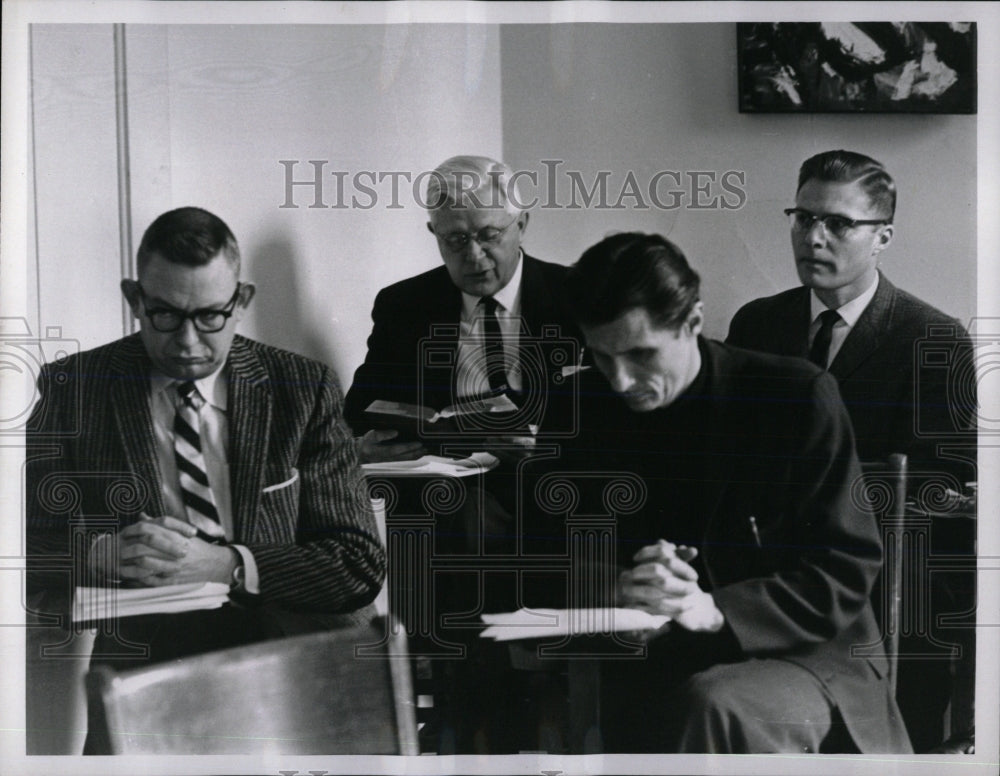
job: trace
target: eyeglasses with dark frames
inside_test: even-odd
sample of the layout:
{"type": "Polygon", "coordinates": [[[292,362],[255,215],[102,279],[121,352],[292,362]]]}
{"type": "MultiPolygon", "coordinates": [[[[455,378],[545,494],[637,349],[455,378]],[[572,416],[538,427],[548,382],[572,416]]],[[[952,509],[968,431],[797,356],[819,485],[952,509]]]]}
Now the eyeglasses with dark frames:
{"type": "Polygon", "coordinates": [[[156,331],[163,333],[171,333],[181,329],[185,320],[191,319],[196,330],[202,333],[214,333],[222,330],[227,324],[229,319],[234,313],[242,285],[238,283],[233,295],[223,308],[201,308],[188,312],[170,306],[150,307],[148,298],[141,284],[136,283],[143,301],[144,311],[156,331]]]}
{"type": "Polygon", "coordinates": [[[481,229],[474,233],[454,232],[447,235],[440,235],[434,232],[452,251],[459,251],[465,249],[473,239],[481,246],[487,246],[496,244],[511,226],[518,221],[519,215],[506,225],[500,228],[489,226],[481,229]]]}
{"type": "Polygon", "coordinates": [[[787,208],[783,212],[789,217],[792,229],[801,232],[808,232],[816,222],[820,222],[827,233],[837,238],[843,238],[850,231],[860,226],[869,225],[882,225],[891,223],[891,219],[854,219],[838,214],[816,214],[801,208],[787,208]]]}

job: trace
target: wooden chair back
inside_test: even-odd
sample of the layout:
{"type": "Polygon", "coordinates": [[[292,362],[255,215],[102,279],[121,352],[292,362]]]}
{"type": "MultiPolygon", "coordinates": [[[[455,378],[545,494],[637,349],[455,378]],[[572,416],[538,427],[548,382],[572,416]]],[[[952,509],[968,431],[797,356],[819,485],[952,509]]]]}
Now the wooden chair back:
{"type": "Polygon", "coordinates": [[[96,666],[87,677],[88,691],[105,718],[90,721],[91,729],[104,727],[113,754],[418,754],[412,687],[404,635],[395,632],[384,649],[357,649],[380,641],[381,633],[372,628],[331,631],[278,639],[122,672],[96,666]]]}
{"type": "Polygon", "coordinates": [[[884,647],[889,666],[888,676],[892,693],[896,695],[901,617],[903,553],[904,548],[905,508],[907,489],[907,456],[903,454],[892,454],[884,461],[862,462],[866,499],[882,529],[883,549],[883,566],[872,593],[873,608],[882,628],[884,647]]]}

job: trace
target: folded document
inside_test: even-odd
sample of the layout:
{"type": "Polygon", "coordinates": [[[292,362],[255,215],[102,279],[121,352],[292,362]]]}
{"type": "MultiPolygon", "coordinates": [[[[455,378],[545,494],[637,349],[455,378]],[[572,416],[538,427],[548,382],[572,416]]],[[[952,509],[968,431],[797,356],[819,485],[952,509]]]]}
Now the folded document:
{"type": "Polygon", "coordinates": [[[479,636],[502,641],[573,635],[586,635],[630,631],[657,630],[665,625],[670,619],[667,615],[654,615],[638,609],[623,608],[559,609],[521,609],[516,612],[488,614],[480,616],[488,626],[479,636]]]}
{"type": "Polygon", "coordinates": [[[73,622],[83,622],[157,613],[171,613],[202,609],[218,608],[228,601],[229,585],[217,582],[208,582],[137,588],[107,587],[76,587],[73,600],[73,622]]]}

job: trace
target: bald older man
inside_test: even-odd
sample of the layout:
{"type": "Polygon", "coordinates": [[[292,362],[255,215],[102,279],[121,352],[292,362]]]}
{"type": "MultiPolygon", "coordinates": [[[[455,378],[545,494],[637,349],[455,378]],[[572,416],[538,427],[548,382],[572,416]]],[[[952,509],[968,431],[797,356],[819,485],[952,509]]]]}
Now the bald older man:
{"type": "Polygon", "coordinates": [[[545,327],[557,327],[562,336],[579,339],[578,331],[565,306],[561,284],[567,267],[531,258],[520,248],[530,219],[516,191],[513,172],[506,164],[483,156],[455,156],[442,163],[430,174],[426,201],[429,211],[428,228],[435,238],[444,265],[383,288],[376,297],[372,314],[373,326],[364,363],[357,369],[345,403],[345,417],[356,434],[363,435],[359,449],[362,462],[408,459],[420,454],[420,443],[394,443],[393,432],[373,429],[364,412],[371,402],[378,399],[423,405],[439,410],[463,398],[506,392],[519,405],[530,402],[552,406],[554,380],[561,376],[561,364],[539,356],[537,346],[545,327]],[[429,345],[420,341],[433,336],[432,349],[447,369],[423,361],[429,345]],[[502,366],[489,348],[498,329],[503,342],[502,366]],[[524,347],[532,346],[531,357],[524,357],[524,347]]]}
{"type": "MultiPolygon", "coordinates": [[[[539,427],[539,438],[572,428],[572,401],[561,378],[562,367],[575,363],[580,336],[564,301],[563,282],[567,267],[528,256],[521,247],[530,216],[521,206],[512,169],[499,161],[481,156],[457,156],[445,161],[430,174],[426,202],[429,212],[428,229],[434,237],[444,265],[381,289],[375,300],[366,360],[357,370],[345,402],[345,416],[359,440],[361,462],[403,460],[421,455],[422,444],[396,440],[395,432],[372,428],[364,410],[376,399],[424,405],[439,410],[466,397],[505,394],[539,427]]],[[[518,577],[510,572],[478,569],[479,561],[470,559],[468,571],[481,572],[477,580],[464,572],[457,575],[436,574],[431,620],[417,627],[415,619],[428,617],[428,607],[415,607],[420,611],[397,611],[414,637],[428,628],[450,641],[465,641],[469,657],[447,668],[452,678],[452,708],[444,714],[440,751],[517,752],[533,724],[526,720],[511,678],[502,670],[507,661],[483,651],[474,631],[458,628],[442,633],[442,614],[516,607],[518,577]]],[[[513,553],[518,527],[517,469],[505,465],[466,485],[462,508],[436,518],[434,551],[476,559],[481,553],[513,553]]],[[[420,513],[423,509],[420,480],[396,480],[398,514],[420,513]]],[[[431,592],[409,589],[403,601],[431,592]]],[[[418,650],[419,640],[411,637],[411,646],[418,650]]]]}

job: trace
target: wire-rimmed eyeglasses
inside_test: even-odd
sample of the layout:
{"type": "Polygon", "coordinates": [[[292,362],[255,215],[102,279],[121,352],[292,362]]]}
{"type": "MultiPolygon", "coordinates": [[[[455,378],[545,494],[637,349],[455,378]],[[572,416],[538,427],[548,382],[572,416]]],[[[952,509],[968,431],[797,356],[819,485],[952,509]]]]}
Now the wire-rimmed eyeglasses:
{"type": "Polygon", "coordinates": [[[496,244],[511,226],[518,221],[519,216],[516,217],[503,227],[487,226],[474,233],[460,232],[453,232],[443,236],[435,233],[452,251],[460,251],[467,247],[473,240],[481,246],[486,246],[496,244]]]}

